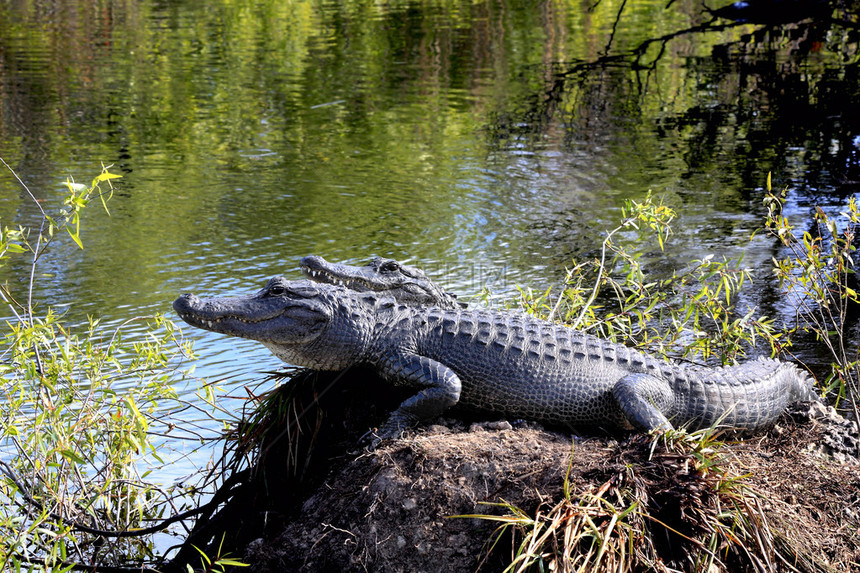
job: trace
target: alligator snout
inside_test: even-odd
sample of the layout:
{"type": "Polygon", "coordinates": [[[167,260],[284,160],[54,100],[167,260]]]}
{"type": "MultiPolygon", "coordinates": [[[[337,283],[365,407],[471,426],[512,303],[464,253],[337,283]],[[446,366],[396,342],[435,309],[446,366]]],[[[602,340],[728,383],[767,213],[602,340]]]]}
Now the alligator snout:
{"type": "Polygon", "coordinates": [[[189,312],[199,304],[200,300],[196,295],[189,293],[185,293],[178,297],[173,303],[174,310],[181,315],[189,312]]]}

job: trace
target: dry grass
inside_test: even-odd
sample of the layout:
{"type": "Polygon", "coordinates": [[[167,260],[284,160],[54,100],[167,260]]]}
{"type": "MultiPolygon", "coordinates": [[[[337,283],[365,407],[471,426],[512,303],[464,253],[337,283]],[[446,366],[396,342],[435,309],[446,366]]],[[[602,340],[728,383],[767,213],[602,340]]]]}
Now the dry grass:
{"type": "Polygon", "coordinates": [[[681,430],[632,439],[621,453],[621,466],[602,484],[585,483],[575,489],[566,475],[561,502],[543,502],[533,514],[506,502],[487,504],[504,510],[502,515],[473,514],[461,516],[499,522],[492,543],[493,549],[512,532],[513,539],[510,563],[504,572],[547,571],[570,573],[582,571],[621,572],[647,570],[664,572],[679,571],[833,571],[837,570],[814,558],[783,529],[774,529],[766,509],[780,502],[752,489],[747,476],[736,473],[733,457],[725,452],[726,447],[709,431],[687,434],[681,430]]]}

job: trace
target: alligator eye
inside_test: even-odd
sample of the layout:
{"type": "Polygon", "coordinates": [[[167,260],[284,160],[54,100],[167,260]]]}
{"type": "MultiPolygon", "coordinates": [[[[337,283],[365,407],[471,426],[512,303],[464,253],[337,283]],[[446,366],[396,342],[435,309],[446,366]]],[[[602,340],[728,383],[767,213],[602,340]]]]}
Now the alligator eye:
{"type": "Polygon", "coordinates": [[[274,285],[269,289],[268,294],[271,295],[276,296],[283,295],[286,291],[285,287],[284,287],[280,285],[274,285]]]}
{"type": "Polygon", "coordinates": [[[380,267],[380,271],[387,272],[394,272],[399,270],[400,266],[396,261],[385,261],[380,267]]]}

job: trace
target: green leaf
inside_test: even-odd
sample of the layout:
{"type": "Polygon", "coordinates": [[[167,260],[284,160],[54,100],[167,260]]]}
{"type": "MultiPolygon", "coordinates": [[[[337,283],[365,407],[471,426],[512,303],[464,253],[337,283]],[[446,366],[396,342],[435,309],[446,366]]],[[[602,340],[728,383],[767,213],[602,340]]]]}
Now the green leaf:
{"type": "Polygon", "coordinates": [[[227,566],[246,567],[250,565],[240,561],[236,559],[230,558],[221,558],[216,561],[215,564],[221,566],[227,566]]]}
{"type": "Polygon", "coordinates": [[[83,246],[81,241],[78,236],[71,231],[71,229],[67,228],[66,229],[67,231],[70,236],[75,242],[81,250],[83,250],[83,246]]]}
{"type": "Polygon", "coordinates": [[[196,550],[201,556],[201,561],[205,560],[205,564],[210,566],[212,562],[210,558],[199,548],[195,545],[192,544],[192,548],[196,550]]]}
{"type": "Polygon", "coordinates": [[[64,449],[60,450],[60,454],[67,459],[79,465],[82,465],[88,462],[84,459],[74,452],[68,449],[64,449]]]}
{"type": "Polygon", "coordinates": [[[114,179],[122,178],[122,175],[115,174],[105,171],[95,178],[97,182],[101,182],[114,179]]]}

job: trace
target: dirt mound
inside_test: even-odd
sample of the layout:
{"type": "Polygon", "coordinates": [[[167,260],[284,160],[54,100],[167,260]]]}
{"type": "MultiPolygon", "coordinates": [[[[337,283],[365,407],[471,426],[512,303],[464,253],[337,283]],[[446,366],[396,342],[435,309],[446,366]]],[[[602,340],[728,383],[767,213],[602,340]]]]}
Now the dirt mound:
{"type": "MultiPolygon", "coordinates": [[[[529,426],[514,428],[505,422],[471,425],[437,425],[353,458],[335,471],[302,503],[301,510],[275,538],[251,542],[245,558],[256,571],[476,571],[500,571],[510,564],[529,529],[539,527],[527,519],[541,511],[566,528],[568,538],[582,525],[586,534],[576,539],[570,561],[552,561],[553,544],[563,546],[565,530],[546,537],[544,568],[561,570],[590,550],[605,570],[816,571],[857,571],[860,561],[860,468],[855,459],[838,460],[817,452],[827,432],[825,423],[798,423],[787,417],[763,437],[724,446],[716,453],[708,440],[692,446],[635,436],[621,441],[598,438],[572,443],[568,436],[529,426]],[[481,513],[499,516],[511,513],[511,506],[522,509],[523,532],[494,535],[500,521],[455,516],[481,513]]],[[[540,532],[549,532],[548,522],[542,522],[540,532]]]]}
{"type": "Polygon", "coordinates": [[[473,571],[495,526],[492,522],[450,516],[488,511],[479,502],[505,500],[524,506],[534,506],[546,495],[556,496],[560,493],[571,450],[571,443],[567,438],[532,429],[487,431],[475,425],[473,431],[453,432],[442,426],[435,426],[410,439],[388,444],[371,453],[359,456],[331,479],[303,504],[301,516],[289,525],[281,535],[251,557],[261,557],[271,570],[342,571],[384,568],[388,571],[473,571]]]}
{"type": "Polygon", "coordinates": [[[707,437],[624,435],[582,439],[527,423],[487,422],[462,412],[368,452],[357,447],[367,429],[381,424],[406,395],[365,371],[354,370],[344,374],[290,373],[290,380],[249,406],[249,413],[231,437],[226,484],[164,571],[182,571],[199,561],[198,547],[208,555],[227,554],[243,559],[253,571],[352,571],[417,572],[502,571],[514,561],[545,571],[802,571],[860,571],[860,465],[857,460],[857,427],[825,408],[813,405],[791,411],[766,433],[741,441],[717,441],[707,437]]]}

